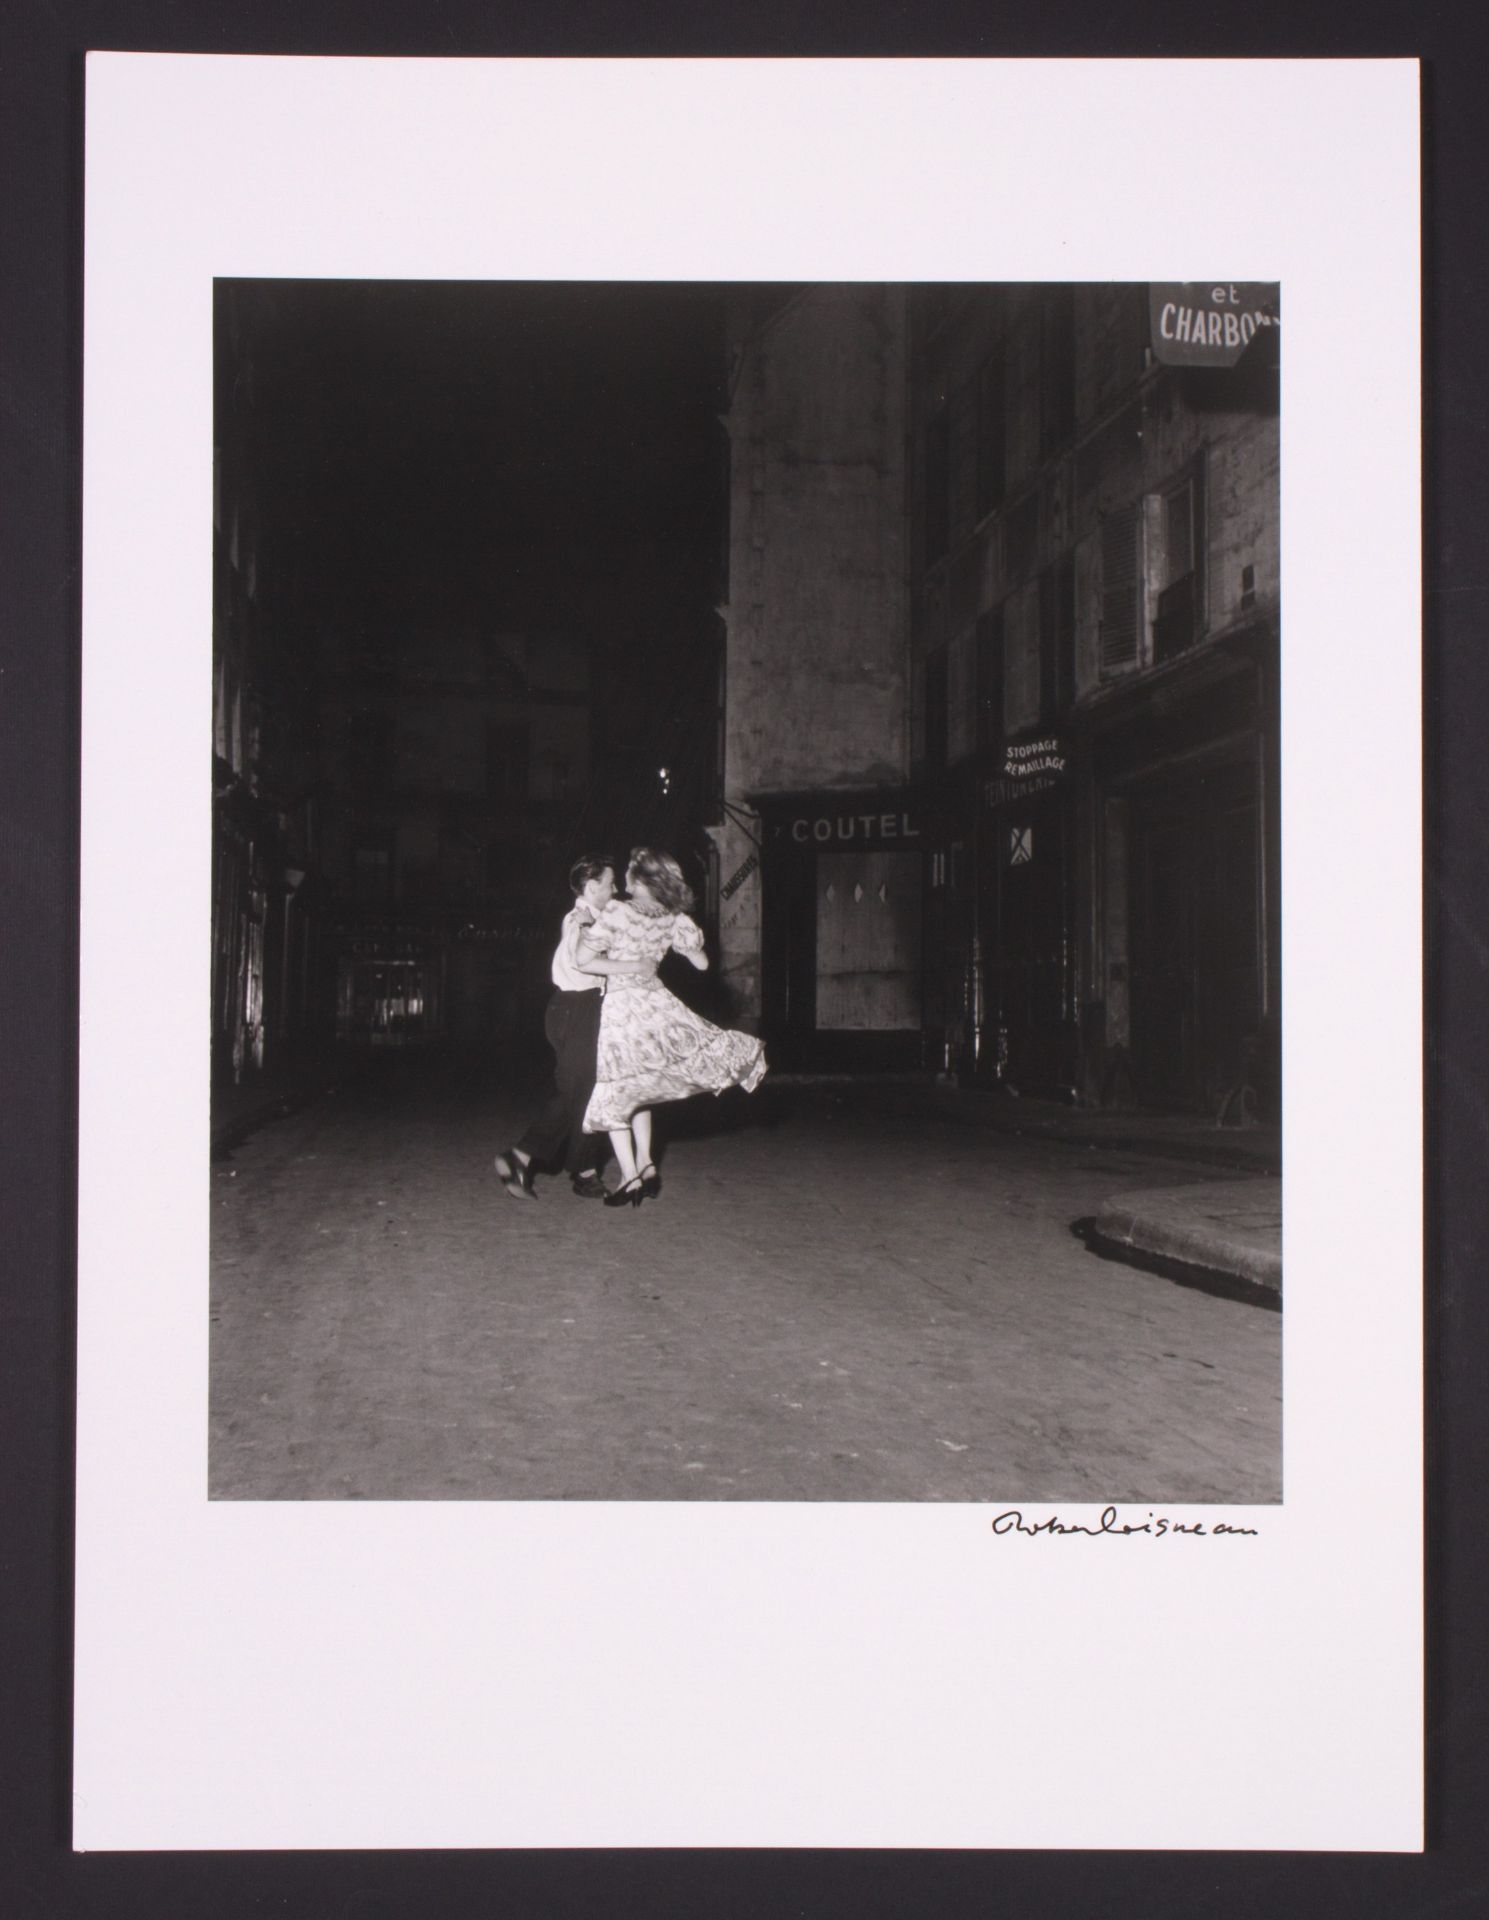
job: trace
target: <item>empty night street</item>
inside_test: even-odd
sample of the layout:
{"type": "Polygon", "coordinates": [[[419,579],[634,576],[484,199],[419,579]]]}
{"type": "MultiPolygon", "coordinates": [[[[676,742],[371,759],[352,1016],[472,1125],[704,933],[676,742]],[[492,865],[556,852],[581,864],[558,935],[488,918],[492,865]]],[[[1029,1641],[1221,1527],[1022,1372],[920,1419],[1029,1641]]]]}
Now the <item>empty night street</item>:
{"type": "Polygon", "coordinates": [[[767,1084],[758,1096],[696,1101],[668,1116],[661,1197],[633,1212],[574,1197],[565,1179],[539,1180],[537,1203],[512,1200],[491,1173],[491,1156],[518,1131],[531,1093],[517,1076],[385,1058],[344,1088],[255,1133],[212,1167],[211,1494],[228,1499],[1270,1502],[1281,1498],[1280,1316],[1092,1255],[1070,1229],[1107,1197],[1216,1177],[1213,1170],[1137,1154],[1037,1142],[940,1118],[890,1089],[767,1084]]]}

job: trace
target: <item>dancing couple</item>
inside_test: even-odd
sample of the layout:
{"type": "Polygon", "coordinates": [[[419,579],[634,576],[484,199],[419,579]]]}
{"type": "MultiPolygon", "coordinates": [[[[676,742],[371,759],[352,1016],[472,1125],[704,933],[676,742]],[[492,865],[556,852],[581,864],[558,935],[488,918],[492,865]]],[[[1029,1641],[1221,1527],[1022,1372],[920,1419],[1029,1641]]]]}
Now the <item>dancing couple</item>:
{"type": "Polygon", "coordinates": [[[767,1071],[762,1043],[754,1036],[717,1027],[688,1008],[661,983],[657,972],[664,955],[675,950],[700,971],[708,967],[702,931],[689,915],[694,897],[677,862],[666,854],[644,848],[634,850],[625,874],[626,898],[615,898],[613,863],[601,855],[578,860],[569,877],[576,904],[566,917],[551,969],[555,990],[545,1017],[545,1030],[555,1056],[553,1083],[533,1122],[517,1145],[496,1156],[496,1172],[514,1198],[533,1198],[533,1167],[563,1155],[576,1194],[602,1198],[608,1207],[639,1206],[661,1192],[652,1146],[652,1107],[737,1084],[752,1092],[767,1071]],[[620,1172],[619,1184],[607,1193],[594,1155],[607,1136],[620,1172]]]}

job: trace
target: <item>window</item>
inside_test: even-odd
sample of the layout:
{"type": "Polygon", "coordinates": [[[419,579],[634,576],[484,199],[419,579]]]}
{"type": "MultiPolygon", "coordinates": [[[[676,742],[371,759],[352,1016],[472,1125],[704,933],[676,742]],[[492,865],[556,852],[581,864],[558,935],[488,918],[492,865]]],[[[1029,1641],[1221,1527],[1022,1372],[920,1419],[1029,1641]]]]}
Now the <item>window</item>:
{"type": "Polygon", "coordinates": [[[387,907],[392,900],[392,848],[389,838],[380,837],[375,839],[365,839],[353,848],[352,863],[353,896],[357,904],[372,907],[387,907]]]}
{"type": "Polygon", "coordinates": [[[1040,703],[1043,720],[1051,723],[1072,704],[1075,688],[1075,577],[1073,556],[1067,555],[1040,575],[1040,703]]]}
{"type": "Polygon", "coordinates": [[[1040,412],[1041,408],[1041,316],[1037,306],[1020,313],[1007,339],[1008,377],[1005,391],[1009,402],[1006,421],[1006,465],[1009,487],[1016,490],[1034,474],[1041,460],[1040,412]]]}
{"type": "Polygon", "coordinates": [[[1004,684],[1003,715],[1006,734],[1013,737],[1038,725],[1041,717],[1040,586],[1036,579],[1010,596],[1004,608],[1004,684]]]}
{"type": "Polygon", "coordinates": [[[395,635],[386,629],[363,633],[353,644],[353,665],[362,672],[380,675],[392,674],[396,666],[398,649],[395,635]]]}
{"type": "Polygon", "coordinates": [[[976,469],[976,512],[980,519],[1002,503],[1005,490],[1007,451],[1007,433],[1004,355],[1001,346],[983,365],[978,374],[976,396],[977,440],[976,469]]]}
{"type": "Polygon", "coordinates": [[[1004,695],[1003,616],[1001,607],[980,615],[976,631],[978,700],[977,745],[982,752],[995,751],[1001,747],[1004,733],[1003,710],[1004,695]]]}
{"type": "Polygon", "coordinates": [[[1179,481],[1156,496],[1150,519],[1153,554],[1153,589],[1155,597],[1153,632],[1153,659],[1158,663],[1174,657],[1194,644],[1204,629],[1205,527],[1204,463],[1198,461],[1179,481]]]}
{"type": "Polygon", "coordinates": [[[922,337],[927,337],[944,324],[949,314],[951,305],[951,289],[948,285],[930,284],[919,287],[917,291],[916,316],[922,337]]]}
{"type": "Polygon", "coordinates": [[[487,634],[481,640],[481,665],[484,678],[492,692],[515,698],[522,698],[527,690],[526,660],[522,640],[513,636],[502,634],[487,634]]]}
{"type": "Polygon", "coordinates": [[[383,793],[392,785],[393,761],[393,717],[385,711],[372,710],[353,713],[351,717],[349,747],[349,770],[353,791],[360,795],[383,793]]]}
{"type": "Polygon", "coordinates": [[[1099,413],[1114,403],[1138,379],[1144,364],[1148,330],[1148,289],[1144,283],[1116,284],[1096,289],[1092,316],[1094,345],[1095,404],[1099,413]]]}
{"type": "Polygon", "coordinates": [[[966,537],[979,516],[977,504],[978,414],[976,381],[968,381],[953,394],[948,413],[948,504],[949,542],[954,543],[966,537]]]}
{"type": "Polygon", "coordinates": [[[947,753],[947,700],[948,680],[946,648],[939,647],[927,655],[925,669],[925,759],[931,769],[945,768],[947,753]]]}
{"type": "Polygon", "coordinates": [[[507,840],[489,842],[485,850],[485,883],[490,892],[507,893],[521,885],[526,874],[523,843],[507,840]]]}
{"type": "Polygon", "coordinates": [[[1003,521],[1003,561],[1006,578],[1016,581],[1028,576],[1033,567],[1038,546],[1040,527],[1040,500],[1037,487],[1006,512],[1003,521]]]}
{"type": "Polygon", "coordinates": [[[969,757],[976,749],[978,724],[976,633],[970,626],[955,637],[947,649],[947,693],[946,756],[948,765],[955,765],[969,757]]]}
{"type": "Polygon", "coordinates": [[[1141,665],[1141,647],[1143,582],[1139,551],[1143,525],[1140,507],[1136,504],[1104,516],[1101,525],[1101,578],[1100,669],[1103,677],[1141,665]]]}
{"type": "Polygon", "coordinates": [[[932,564],[944,556],[948,547],[950,523],[950,472],[948,420],[944,411],[928,423],[926,428],[924,518],[926,562],[932,564]]]}
{"type": "Polygon", "coordinates": [[[1202,456],[1167,486],[1102,519],[1100,541],[1101,577],[1100,671],[1103,677],[1150,664],[1162,664],[1195,644],[1205,629],[1206,527],[1204,462],[1202,456]]]}
{"type": "Polygon", "coordinates": [[[1058,285],[1045,288],[1041,308],[1040,383],[1040,449],[1042,457],[1049,457],[1069,442],[1073,434],[1075,408],[1074,297],[1071,285],[1058,285]]]}
{"type": "Polygon", "coordinates": [[[226,652],[219,654],[216,670],[216,682],[214,692],[214,751],[219,760],[230,761],[229,726],[230,699],[226,652]]]}
{"type": "Polygon", "coordinates": [[[528,798],[529,778],[529,740],[527,727],[522,724],[490,722],[487,729],[487,793],[490,800],[509,805],[521,806],[528,798]]]}

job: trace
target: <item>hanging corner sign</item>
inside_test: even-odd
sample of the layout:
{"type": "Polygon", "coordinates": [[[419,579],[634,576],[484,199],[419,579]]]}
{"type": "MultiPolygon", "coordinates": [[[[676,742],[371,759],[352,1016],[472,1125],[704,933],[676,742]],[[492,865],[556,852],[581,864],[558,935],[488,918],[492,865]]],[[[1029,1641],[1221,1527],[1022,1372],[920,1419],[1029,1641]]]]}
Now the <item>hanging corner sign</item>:
{"type": "Polygon", "coordinates": [[[750,876],[756,871],[760,864],[759,853],[752,851],[728,881],[724,883],[720,890],[720,896],[723,901],[729,901],[750,876]]]}
{"type": "Polygon", "coordinates": [[[1156,359],[1169,365],[1234,367],[1260,330],[1279,326],[1280,289],[1278,283],[1151,283],[1150,288],[1150,339],[1156,359]]]}

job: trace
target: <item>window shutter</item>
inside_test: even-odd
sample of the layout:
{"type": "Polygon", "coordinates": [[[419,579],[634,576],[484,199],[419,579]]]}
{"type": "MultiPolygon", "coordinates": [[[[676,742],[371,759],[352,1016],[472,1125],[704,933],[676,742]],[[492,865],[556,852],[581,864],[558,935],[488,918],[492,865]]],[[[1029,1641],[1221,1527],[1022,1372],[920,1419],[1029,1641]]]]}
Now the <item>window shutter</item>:
{"type": "Polygon", "coordinates": [[[968,382],[953,395],[949,409],[948,492],[948,515],[951,541],[964,537],[977,517],[977,396],[975,382],[968,382]]]}
{"type": "Polygon", "coordinates": [[[1165,497],[1166,571],[1168,584],[1192,572],[1195,560],[1195,511],[1194,482],[1191,477],[1165,497]]]}
{"type": "Polygon", "coordinates": [[[1004,723],[1010,737],[1040,724],[1040,594],[1037,579],[1014,593],[1006,603],[1004,620],[1005,654],[1004,723]]]}
{"type": "Polygon", "coordinates": [[[942,646],[932,651],[926,658],[925,703],[925,754],[928,767],[942,770],[946,764],[947,740],[947,701],[948,681],[946,648],[942,646]]]}
{"type": "Polygon", "coordinates": [[[1100,660],[1103,674],[1135,666],[1139,661],[1141,573],[1139,559],[1139,508],[1135,504],[1103,519],[1101,543],[1102,577],[1100,660]]]}
{"type": "Polygon", "coordinates": [[[1030,492],[1014,506],[1007,510],[1003,518],[1003,554],[1005,577],[1011,581],[1023,580],[1032,570],[1038,546],[1040,497],[1037,489],[1030,492]]]}
{"type": "Polygon", "coordinates": [[[946,554],[949,537],[950,499],[950,451],[948,418],[944,412],[927,423],[925,444],[924,538],[927,564],[932,564],[946,554]]]}
{"type": "Polygon", "coordinates": [[[1040,609],[1041,709],[1043,718],[1053,724],[1068,707],[1075,697],[1075,572],[1073,555],[1067,554],[1039,576],[1040,609]]]}
{"type": "Polygon", "coordinates": [[[1000,607],[981,614],[977,623],[978,681],[978,746],[985,751],[1001,748],[1003,738],[1004,665],[1003,654],[1003,613],[1000,607]]]}
{"type": "Polygon", "coordinates": [[[1047,457],[1060,449],[1069,438],[1074,429],[1074,293],[1070,285],[1056,285],[1045,289],[1041,312],[1041,414],[1040,425],[1041,453],[1047,457]]]}
{"type": "Polygon", "coordinates": [[[977,383],[977,513],[980,518],[1000,504],[1004,498],[1006,459],[1005,360],[1000,346],[981,367],[977,383]]]}

